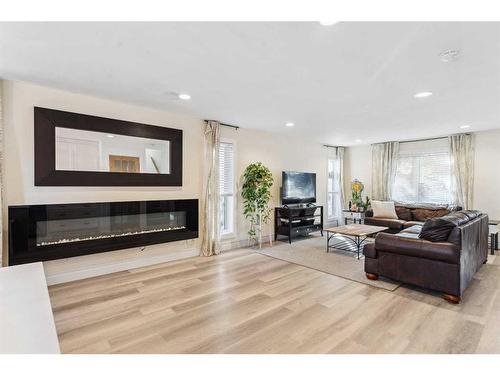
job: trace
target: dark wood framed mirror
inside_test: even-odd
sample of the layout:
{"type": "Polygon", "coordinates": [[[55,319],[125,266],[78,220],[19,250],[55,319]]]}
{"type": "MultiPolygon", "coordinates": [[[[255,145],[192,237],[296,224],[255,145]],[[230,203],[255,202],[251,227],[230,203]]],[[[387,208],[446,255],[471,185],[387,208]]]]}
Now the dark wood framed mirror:
{"type": "Polygon", "coordinates": [[[182,186],[182,154],[183,134],[182,130],[56,110],[34,107],[35,186],[182,186]]]}

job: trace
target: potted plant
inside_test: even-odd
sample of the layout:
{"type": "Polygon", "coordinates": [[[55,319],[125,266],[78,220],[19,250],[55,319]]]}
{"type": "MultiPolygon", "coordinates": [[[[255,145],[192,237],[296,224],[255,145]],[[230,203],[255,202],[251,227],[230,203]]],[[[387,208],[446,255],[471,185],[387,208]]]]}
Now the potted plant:
{"type": "Polygon", "coordinates": [[[355,179],[351,184],[352,200],[352,208],[355,212],[360,207],[361,207],[363,203],[362,198],[362,193],[364,189],[364,185],[359,180],[355,179]]]}
{"type": "Polygon", "coordinates": [[[370,204],[370,199],[367,195],[365,198],[365,201],[363,201],[362,194],[364,190],[364,186],[362,182],[356,179],[351,183],[352,197],[352,208],[355,212],[361,208],[364,212],[365,211],[369,208],[370,204]]]}
{"type": "Polygon", "coordinates": [[[243,181],[241,194],[243,199],[244,211],[245,218],[250,220],[249,240],[258,243],[260,249],[262,243],[262,224],[269,222],[271,210],[268,205],[271,199],[271,188],[273,185],[273,177],[271,171],[261,163],[259,162],[248,165],[243,174],[243,181]]]}

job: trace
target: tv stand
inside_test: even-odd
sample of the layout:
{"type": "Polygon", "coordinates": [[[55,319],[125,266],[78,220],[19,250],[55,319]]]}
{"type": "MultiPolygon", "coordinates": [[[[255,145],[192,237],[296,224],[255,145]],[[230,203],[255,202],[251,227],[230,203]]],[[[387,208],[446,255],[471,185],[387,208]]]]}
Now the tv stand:
{"type": "Polygon", "coordinates": [[[323,237],[323,206],[318,206],[310,203],[303,206],[299,205],[295,206],[289,206],[285,205],[280,207],[275,207],[275,221],[274,223],[275,237],[277,241],[278,235],[287,236],[290,244],[292,242],[292,238],[300,236],[306,236],[314,232],[320,231],[323,237]]]}

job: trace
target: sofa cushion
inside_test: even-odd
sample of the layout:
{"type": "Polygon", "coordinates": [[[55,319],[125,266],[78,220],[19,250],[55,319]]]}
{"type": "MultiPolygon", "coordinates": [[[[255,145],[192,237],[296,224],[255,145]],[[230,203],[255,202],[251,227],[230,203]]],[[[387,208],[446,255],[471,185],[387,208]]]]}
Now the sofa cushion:
{"type": "Polygon", "coordinates": [[[462,210],[464,211],[460,211],[460,213],[464,214],[470,219],[468,220],[472,220],[474,219],[481,215],[481,212],[476,210],[462,210]]]}
{"type": "Polygon", "coordinates": [[[380,201],[374,200],[371,202],[371,206],[373,211],[373,217],[380,218],[398,219],[395,208],[395,205],[393,201],[380,201]]]}
{"type": "Polygon", "coordinates": [[[409,208],[402,206],[396,205],[398,206],[395,206],[396,213],[399,219],[402,220],[406,221],[410,221],[412,220],[412,216],[411,211],[409,208]]]}
{"type": "MultiPolygon", "coordinates": [[[[413,225],[409,227],[405,227],[400,233],[413,233],[420,234],[420,233],[422,229],[422,225],[413,225]]],[[[406,225],[408,222],[404,224],[406,225]]]]}
{"type": "Polygon", "coordinates": [[[403,231],[401,231],[401,232],[394,234],[400,238],[418,239],[419,239],[419,233],[403,231]]]}
{"type": "Polygon", "coordinates": [[[457,226],[460,226],[466,224],[471,219],[465,213],[465,211],[457,211],[459,212],[454,212],[442,217],[442,219],[449,221],[453,223],[457,226]]]}
{"type": "Polygon", "coordinates": [[[375,243],[375,248],[378,257],[378,252],[382,252],[391,253],[415,257],[436,260],[454,264],[460,264],[460,253],[459,248],[454,244],[447,242],[443,242],[435,243],[417,238],[415,234],[409,233],[400,233],[396,235],[385,233],[379,233],[376,238],[375,243]]]}
{"type": "Polygon", "coordinates": [[[420,238],[433,242],[440,242],[447,241],[451,232],[456,226],[454,222],[446,219],[444,216],[440,218],[435,218],[427,220],[423,226],[421,231],[419,235],[420,238]]]}
{"type": "Polygon", "coordinates": [[[367,225],[381,226],[391,228],[389,229],[394,229],[399,230],[403,229],[403,225],[406,221],[395,219],[383,218],[373,217],[367,218],[365,217],[364,223],[367,225]]]}
{"type": "Polygon", "coordinates": [[[415,226],[420,226],[420,227],[424,225],[424,222],[416,221],[408,221],[403,224],[404,229],[405,228],[409,228],[415,226]]]}
{"type": "Polygon", "coordinates": [[[450,213],[449,209],[443,208],[434,209],[430,208],[416,208],[412,210],[411,209],[412,216],[412,220],[424,222],[425,221],[432,218],[444,216],[450,213]]]}

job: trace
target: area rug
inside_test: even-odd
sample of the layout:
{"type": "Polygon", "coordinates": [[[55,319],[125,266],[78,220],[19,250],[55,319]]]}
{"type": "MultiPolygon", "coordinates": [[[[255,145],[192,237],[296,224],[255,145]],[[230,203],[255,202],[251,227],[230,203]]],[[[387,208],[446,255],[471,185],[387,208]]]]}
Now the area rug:
{"type": "Polygon", "coordinates": [[[287,242],[277,241],[273,243],[273,246],[267,246],[255,251],[261,254],[313,269],[354,281],[390,291],[393,291],[399,287],[401,283],[388,279],[370,280],[366,278],[364,270],[364,259],[357,259],[355,254],[340,250],[330,249],[329,253],[326,253],[326,237],[315,236],[310,238],[295,241],[290,244],[287,242]]]}

